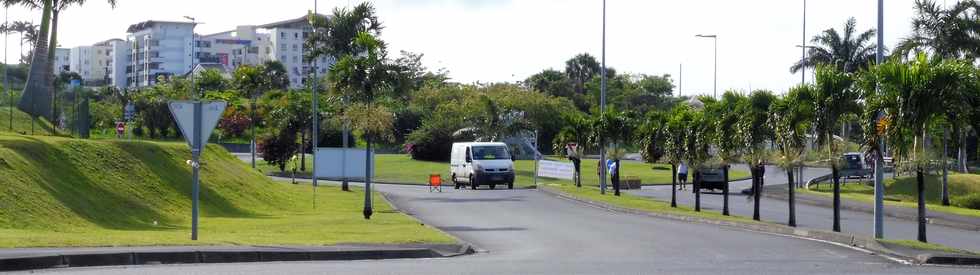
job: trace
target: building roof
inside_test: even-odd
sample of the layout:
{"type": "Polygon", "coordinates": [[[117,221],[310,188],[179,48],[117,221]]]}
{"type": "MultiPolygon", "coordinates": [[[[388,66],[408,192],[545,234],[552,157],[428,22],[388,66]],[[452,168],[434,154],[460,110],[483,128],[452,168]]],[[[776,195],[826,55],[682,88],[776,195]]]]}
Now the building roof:
{"type": "MultiPolygon", "coordinates": [[[[222,77],[226,78],[230,78],[231,74],[226,68],[223,64],[213,63],[201,63],[196,65],[192,71],[187,74],[192,73],[196,75],[206,70],[215,70],[219,72],[222,77]]],[[[185,73],[184,77],[188,76],[185,73]]]]}
{"type": "Polygon", "coordinates": [[[130,25],[128,29],[127,28],[127,33],[134,33],[145,29],[150,28],[158,24],[191,24],[195,25],[198,23],[191,22],[167,21],[150,20],[142,22],[136,24],[130,25]]]}
{"type": "MultiPolygon", "coordinates": [[[[268,29],[273,28],[282,27],[298,23],[308,23],[308,17],[304,15],[304,16],[297,18],[281,21],[260,25],[257,27],[268,29]]],[[[329,18],[330,16],[322,14],[317,14],[320,16],[329,18]]]]}

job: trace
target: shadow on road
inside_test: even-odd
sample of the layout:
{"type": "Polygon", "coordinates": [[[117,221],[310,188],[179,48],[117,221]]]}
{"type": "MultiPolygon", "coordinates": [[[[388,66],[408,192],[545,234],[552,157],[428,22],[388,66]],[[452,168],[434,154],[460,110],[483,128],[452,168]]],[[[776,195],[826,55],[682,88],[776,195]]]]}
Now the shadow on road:
{"type": "Polygon", "coordinates": [[[508,227],[486,228],[481,228],[466,226],[449,226],[445,227],[439,227],[439,229],[446,231],[473,232],[477,232],[498,231],[526,231],[528,228],[518,227],[508,227]]]}

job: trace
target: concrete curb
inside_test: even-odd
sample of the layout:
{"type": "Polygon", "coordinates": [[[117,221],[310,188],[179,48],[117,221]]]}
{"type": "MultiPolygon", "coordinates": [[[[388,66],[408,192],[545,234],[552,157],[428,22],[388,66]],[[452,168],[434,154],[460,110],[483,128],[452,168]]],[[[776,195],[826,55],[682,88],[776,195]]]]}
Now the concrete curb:
{"type": "Polygon", "coordinates": [[[878,254],[900,259],[911,263],[928,264],[975,265],[980,265],[980,258],[975,256],[955,254],[929,254],[933,251],[923,251],[917,255],[908,255],[889,249],[874,239],[847,234],[818,230],[795,228],[779,224],[756,222],[725,221],[699,217],[669,214],[621,207],[602,202],[594,201],[577,197],[549,187],[541,186],[538,190],[554,196],[586,204],[604,209],[623,213],[688,222],[723,226],[731,228],[772,234],[818,240],[848,246],[862,248],[878,254]]]}
{"type": "Polygon", "coordinates": [[[187,264],[292,261],[330,261],[429,258],[453,257],[475,253],[474,249],[466,244],[449,244],[413,245],[409,247],[350,249],[333,247],[283,248],[257,247],[218,248],[210,249],[205,247],[183,251],[176,251],[161,247],[162,251],[155,251],[151,249],[126,251],[115,250],[111,251],[75,253],[68,251],[43,255],[17,256],[6,258],[0,258],[0,271],[16,271],[51,268],[134,265],[161,264],[187,264]]]}
{"type": "MultiPolygon", "coordinates": [[[[980,225],[954,221],[935,216],[927,216],[927,223],[960,229],[975,231],[980,231],[980,225]]],[[[797,193],[796,200],[797,203],[826,208],[832,208],[832,197],[827,197],[823,200],[817,200],[805,197],[797,193]]],[[[854,203],[841,203],[841,209],[867,213],[873,213],[873,206],[859,201],[850,201],[854,203]]],[[[884,216],[910,221],[918,221],[918,216],[911,214],[902,212],[890,211],[885,210],[884,216]]],[[[785,201],[788,201],[788,195],[784,192],[776,192],[764,191],[762,195],[763,197],[785,201]]],[[[781,186],[772,186],[776,188],[781,186]]],[[[897,208],[902,206],[893,206],[897,208]]],[[[847,200],[842,198],[843,201],[847,200]]]]}

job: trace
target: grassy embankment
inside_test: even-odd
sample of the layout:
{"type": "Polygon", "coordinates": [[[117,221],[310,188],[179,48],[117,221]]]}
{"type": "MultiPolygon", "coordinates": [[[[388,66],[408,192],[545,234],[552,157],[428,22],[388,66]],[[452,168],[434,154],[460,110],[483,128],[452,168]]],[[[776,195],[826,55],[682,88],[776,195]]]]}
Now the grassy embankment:
{"type": "Polygon", "coordinates": [[[0,134],[0,247],[104,246],[169,245],[327,245],[343,243],[452,243],[452,238],[392,209],[381,196],[376,196],[375,213],[371,220],[363,220],[361,213],[363,194],[359,189],[349,192],[321,189],[317,194],[317,209],[312,208],[313,196],[310,187],[273,182],[217,146],[209,145],[203,156],[201,200],[200,241],[190,241],[191,168],[184,162],[191,157],[186,144],[179,142],[164,143],[152,142],[90,141],[53,137],[38,137],[0,134]]]}
{"type": "MultiPolygon", "coordinates": [[[[399,154],[392,155],[380,154],[376,156],[376,167],[375,180],[382,182],[416,184],[426,184],[430,174],[440,174],[446,182],[449,182],[449,164],[445,162],[437,162],[412,160],[409,155],[399,154]]],[[[671,184],[671,167],[666,164],[652,164],[629,161],[622,161],[622,173],[624,177],[631,176],[638,176],[643,184],[671,184]]],[[[515,163],[516,177],[515,185],[522,187],[533,186],[534,161],[520,160],[515,163]]],[[[598,186],[598,177],[596,167],[596,162],[587,160],[582,162],[582,184],[590,186],[598,186]]],[[[271,166],[262,161],[257,161],[257,168],[264,173],[274,173],[279,171],[278,167],[271,166]]],[[[734,170],[731,173],[731,179],[749,178],[748,171],[734,170]]],[[[555,183],[570,184],[572,181],[543,178],[539,178],[539,183],[555,183]]],[[[307,156],[307,169],[311,169],[311,158],[307,156]]]]}
{"type": "MultiPolygon", "coordinates": [[[[941,206],[941,176],[925,175],[925,195],[928,210],[968,216],[980,217],[980,175],[972,174],[950,174],[948,178],[951,206],[941,206]]],[[[917,207],[917,190],[915,177],[900,177],[896,179],[885,179],[885,204],[890,205],[913,208],[917,207]]],[[[874,187],[864,184],[843,184],[841,188],[841,197],[871,204],[874,199],[874,187]]],[[[832,184],[821,184],[813,190],[801,190],[806,193],[832,196],[832,184]]]]}
{"type": "MultiPolygon", "coordinates": [[[[4,132],[10,134],[21,134],[30,135],[32,132],[32,123],[31,116],[21,111],[14,107],[12,112],[10,107],[6,106],[2,106],[0,109],[0,132],[4,132]],[[13,120],[10,119],[12,113],[13,113],[13,120]]],[[[38,117],[34,122],[33,129],[35,135],[40,135],[49,136],[54,134],[52,124],[42,117],[38,117]]]]}

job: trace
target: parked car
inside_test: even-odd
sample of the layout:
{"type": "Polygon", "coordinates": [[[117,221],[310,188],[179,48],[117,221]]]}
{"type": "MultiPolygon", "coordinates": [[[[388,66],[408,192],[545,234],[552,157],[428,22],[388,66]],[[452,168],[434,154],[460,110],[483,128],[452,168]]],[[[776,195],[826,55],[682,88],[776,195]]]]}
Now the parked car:
{"type": "Polygon", "coordinates": [[[841,171],[841,176],[849,178],[859,178],[870,177],[873,173],[872,169],[873,165],[866,161],[864,154],[856,152],[849,153],[842,154],[841,171]]]}
{"type": "Polygon", "coordinates": [[[725,187],[724,170],[719,168],[710,168],[706,169],[701,169],[701,189],[706,189],[722,191],[725,187]]]}
{"type": "Polygon", "coordinates": [[[505,184],[512,190],[515,177],[514,162],[513,157],[505,143],[493,142],[466,142],[453,144],[451,154],[450,169],[451,179],[457,189],[464,187],[466,183],[473,189],[477,189],[481,185],[487,185],[494,190],[498,184],[505,184]]]}

